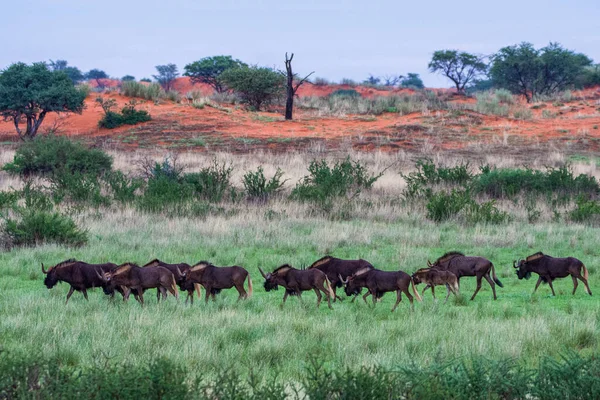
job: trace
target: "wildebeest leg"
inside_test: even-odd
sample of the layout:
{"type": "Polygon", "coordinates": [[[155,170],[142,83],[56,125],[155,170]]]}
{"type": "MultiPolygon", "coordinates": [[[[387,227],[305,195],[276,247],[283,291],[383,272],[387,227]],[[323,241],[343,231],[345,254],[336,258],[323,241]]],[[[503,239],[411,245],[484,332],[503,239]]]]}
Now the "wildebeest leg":
{"type": "Polygon", "coordinates": [[[140,286],[138,289],[138,295],[137,299],[139,303],[143,306],[144,304],[143,294],[143,290],[140,286]]]}
{"type": "Polygon", "coordinates": [[[355,294],[351,301],[351,303],[353,303],[359,295],[360,294],[355,294]]]}
{"type": "Polygon", "coordinates": [[[538,279],[538,280],[535,286],[533,294],[534,293],[537,291],[537,290],[542,281],[542,279],[541,275],[538,279]]]}
{"type": "Polygon", "coordinates": [[[167,298],[167,292],[166,288],[165,288],[161,286],[160,289],[160,294],[162,295],[162,299],[164,303],[165,302],[167,298]]]}
{"type": "Polygon", "coordinates": [[[482,278],[484,277],[480,276],[477,276],[477,284],[476,289],[470,300],[474,300],[475,297],[478,292],[481,288],[482,278]]]}
{"type": "MultiPolygon", "coordinates": [[[[447,293],[447,295],[445,299],[444,304],[446,304],[448,300],[449,296],[451,292],[451,290],[450,285],[446,283],[447,293]]],[[[454,294],[453,288],[452,291],[454,294]]]]}
{"type": "Polygon", "coordinates": [[[555,292],[552,284],[552,281],[549,276],[547,280],[547,281],[551,289],[553,296],[555,296],[555,292]]]}
{"type": "Polygon", "coordinates": [[[421,296],[423,297],[426,290],[432,286],[429,284],[428,284],[423,288],[421,296]]]}
{"type": "Polygon", "coordinates": [[[413,297],[410,292],[408,287],[407,287],[402,291],[405,293],[409,300],[411,306],[411,310],[414,310],[414,306],[413,297]]]}
{"type": "Polygon", "coordinates": [[[398,305],[401,301],[401,293],[402,293],[400,289],[399,289],[397,290],[396,291],[397,295],[397,299],[391,311],[394,312],[398,305]]]}
{"type": "Polygon", "coordinates": [[[289,294],[288,293],[286,289],[281,306],[282,308],[285,303],[289,294]]]}
{"type": "Polygon", "coordinates": [[[574,275],[571,275],[573,281],[574,287],[572,294],[573,295],[575,294],[578,284],[577,279],[574,275]]]}
{"type": "Polygon", "coordinates": [[[371,293],[370,294],[370,290],[367,290],[367,292],[363,297],[363,299],[366,305],[367,304],[368,306],[368,303],[366,299],[371,293]]]}
{"type": "Polygon", "coordinates": [[[486,280],[487,280],[491,287],[493,292],[493,296],[494,300],[497,300],[496,292],[495,287],[495,283],[491,278],[489,274],[490,273],[488,273],[484,276],[486,280]]]}
{"type": "Polygon", "coordinates": [[[82,290],[83,295],[87,302],[88,301],[89,301],[87,293],[87,290],[85,289],[82,290]]]}
{"type": "Polygon", "coordinates": [[[434,300],[436,300],[435,293],[435,285],[431,285],[432,297],[433,295],[434,300]]]}
{"type": "Polygon", "coordinates": [[[205,286],[206,293],[205,296],[205,302],[207,305],[210,297],[211,291],[211,287],[209,286],[205,286]]]}
{"type": "MultiPolygon", "coordinates": [[[[575,278],[576,278],[580,279],[584,284],[589,295],[592,295],[591,291],[589,287],[587,279],[585,279],[581,274],[577,274],[579,275],[574,276],[573,281],[574,279],[574,285],[576,281],[575,278]]],[[[573,294],[575,293],[575,289],[574,288],[573,294]]],[[[575,286],[577,286],[576,284],[575,286]]]]}
{"type": "Polygon", "coordinates": [[[319,308],[322,298],[322,296],[318,288],[314,288],[314,290],[317,296],[317,308],[319,308]]]}
{"type": "Polygon", "coordinates": [[[247,293],[244,288],[243,285],[243,281],[242,284],[236,284],[235,286],[239,294],[238,299],[238,301],[244,299],[248,297],[247,293]]]}
{"type": "Polygon", "coordinates": [[[65,305],[67,304],[74,291],[74,288],[71,286],[69,291],[67,295],[65,305]]]}

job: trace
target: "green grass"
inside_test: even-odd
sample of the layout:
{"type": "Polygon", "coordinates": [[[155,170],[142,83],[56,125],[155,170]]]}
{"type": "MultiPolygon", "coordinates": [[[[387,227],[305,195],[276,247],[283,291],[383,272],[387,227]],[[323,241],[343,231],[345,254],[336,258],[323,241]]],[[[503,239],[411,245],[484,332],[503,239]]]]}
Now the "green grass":
{"type": "MultiPolygon", "coordinates": [[[[598,274],[600,229],[572,224],[545,224],[460,227],[452,223],[438,225],[416,218],[405,217],[392,222],[357,220],[346,222],[292,216],[274,220],[265,218],[265,209],[257,206],[232,217],[210,216],[204,221],[141,215],[134,211],[106,211],[100,216],[89,215],[82,220],[89,231],[89,245],[73,250],[50,245],[0,253],[3,277],[0,281],[0,334],[2,348],[14,354],[35,354],[45,359],[57,358],[67,365],[89,365],[104,357],[141,366],[160,356],[193,370],[209,371],[232,366],[267,377],[279,373],[282,378],[297,379],[311,356],[318,355],[332,368],[380,365],[389,369],[414,362],[419,365],[462,357],[483,356],[493,359],[515,358],[532,367],[543,356],[557,357],[569,350],[587,356],[599,353],[600,304],[597,299],[600,285],[598,274]],[[304,294],[303,303],[293,297],[281,308],[282,291],[265,293],[257,267],[270,270],[286,261],[301,267],[328,253],[343,258],[365,258],[381,269],[412,272],[449,249],[491,258],[505,287],[498,289],[499,300],[493,302],[487,282],[474,301],[443,301],[444,291],[439,287],[437,304],[428,292],[411,312],[405,297],[395,313],[390,312],[395,295],[389,293],[373,310],[360,301],[335,303],[333,312],[324,306],[317,311],[313,292],[304,294]],[[144,262],[157,257],[169,262],[184,261],[190,263],[206,258],[217,265],[242,265],[250,271],[254,284],[254,297],[239,303],[234,289],[221,292],[216,303],[195,302],[193,306],[184,306],[183,297],[157,306],[154,291],[146,293],[147,306],[142,308],[135,302],[111,301],[96,289],[87,303],[77,292],[65,307],[66,283],[48,291],[44,286],[40,263],[50,265],[70,257],[93,262],[144,262]],[[557,297],[553,298],[547,285],[541,286],[536,295],[532,295],[535,279],[518,281],[512,269],[512,260],[540,250],[555,256],[574,256],[584,260],[590,271],[590,285],[596,297],[586,295],[581,284],[575,297],[571,295],[572,279],[556,280],[557,297]]],[[[461,280],[461,293],[469,298],[476,286],[473,277],[461,280]]]]}

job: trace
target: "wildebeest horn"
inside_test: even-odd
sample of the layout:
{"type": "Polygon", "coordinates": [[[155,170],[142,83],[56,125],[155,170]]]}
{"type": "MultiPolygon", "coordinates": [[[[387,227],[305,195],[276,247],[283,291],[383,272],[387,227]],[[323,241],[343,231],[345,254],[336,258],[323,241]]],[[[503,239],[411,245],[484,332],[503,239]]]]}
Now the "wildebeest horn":
{"type": "Polygon", "coordinates": [[[177,272],[179,277],[184,276],[185,276],[181,271],[178,266],[177,268],[176,266],[177,272]]]}
{"type": "Polygon", "coordinates": [[[427,263],[430,268],[431,266],[432,268],[433,264],[430,264],[432,263],[428,260],[427,259],[427,263]]]}
{"type": "Polygon", "coordinates": [[[345,281],[339,273],[338,275],[340,280],[345,286],[348,282],[348,278],[347,277],[345,281]]]}
{"type": "Polygon", "coordinates": [[[516,264],[516,260],[513,260],[513,268],[517,269],[515,268],[517,268],[516,264]]]}
{"type": "Polygon", "coordinates": [[[258,268],[262,276],[266,279],[267,279],[267,277],[263,270],[259,267],[258,268]]]}
{"type": "Polygon", "coordinates": [[[46,274],[48,273],[49,272],[45,270],[43,263],[41,263],[42,272],[45,274],[46,274]]]}
{"type": "Polygon", "coordinates": [[[97,268],[95,269],[94,269],[98,277],[104,282],[106,281],[106,277],[102,274],[102,275],[99,273],[97,268]]]}

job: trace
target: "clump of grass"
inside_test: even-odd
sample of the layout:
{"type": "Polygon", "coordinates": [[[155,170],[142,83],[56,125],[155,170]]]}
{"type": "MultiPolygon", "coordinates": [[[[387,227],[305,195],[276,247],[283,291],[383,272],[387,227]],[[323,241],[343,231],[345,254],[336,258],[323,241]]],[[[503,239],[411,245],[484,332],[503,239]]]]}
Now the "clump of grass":
{"type": "Polygon", "coordinates": [[[515,119],[524,120],[531,120],[533,117],[533,113],[530,109],[521,107],[523,108],[518,108],[513,111],[513,116],[515,119]]]}
{"type": "Polygon", "coordinates": [[[504,117],[508,116],[510,108],[508,104],[502,102],[500,98],[492,91],[485,92],[480,92],[475,94],[477,101],[475,105],[475,110],[483,114],[488,114],[500,116],[504,117]]]}
{"type": "Polygon", "coordinates": [[[167,94],[158,83],[153,83],[145,84],[133,81],[122,82],[121,90],[121,94],[128,97],[142,98],[143,99],[153,101],[158,101],[167,97],[167,94]]]}

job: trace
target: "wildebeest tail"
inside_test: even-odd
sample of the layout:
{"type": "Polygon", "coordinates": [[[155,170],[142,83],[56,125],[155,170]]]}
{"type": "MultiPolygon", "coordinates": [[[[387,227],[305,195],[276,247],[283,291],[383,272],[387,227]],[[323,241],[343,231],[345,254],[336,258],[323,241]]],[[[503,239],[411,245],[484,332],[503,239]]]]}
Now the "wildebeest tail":
{"type": "Polygon", "coordinates": [[[504,287],[500,280],[497,277],[495,272],[495,268],[493,264],[493,263],[491,264],[492,276],[493,280],[498,286],[502,288],[504,287]]]}
{"type": "Polygon", "coordinates": [[[252,296],[253,291],[253,287],[251,277],[249,273],[248,274],[247,278],[248,280],[248,297],[252,296]]]}
{"type": "Polygon", "coordinates": [[[588,280],[588,271],[584,264],[582,263],[583,272],[583,276],[586,281],[588,280]]]}
{"type": "Polygon", "coordinates": [[[193,284],[199,299],[201,299],[201,285],[199,283],[195,283],[193,284]]]}
{"type": "Polygon", "coordinates": [[[413,293],[417,299],[418,301],[422,301],[422,299],[415,287],[414,281],[413,280],[411,276],[410,281],[410,282],[412,289],[413,293]]]}
{"type": "Polygon", "coordinates": [[[174,297],[175,296],[178,300],[178,289],[176,283],[175,278],[173,274],[171,274],[171,281],[170,288],[168,289],[174,297]]]}
{"type": "Polygon", "coordinates": [[[335,299],[335,295],[330,282],[327,276],[325,274],[325,279],[326,285],[330,298],[335,299]]]}

